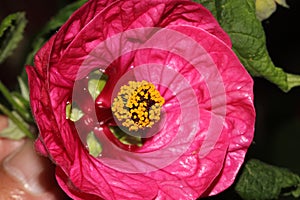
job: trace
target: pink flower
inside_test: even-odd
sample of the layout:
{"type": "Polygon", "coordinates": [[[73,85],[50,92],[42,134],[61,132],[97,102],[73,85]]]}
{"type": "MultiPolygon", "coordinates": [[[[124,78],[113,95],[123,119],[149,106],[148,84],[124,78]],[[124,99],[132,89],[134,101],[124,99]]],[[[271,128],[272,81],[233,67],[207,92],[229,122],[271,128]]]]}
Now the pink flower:
{"type": "Polygon", "coordinates": [[[253,138],[255,115],[253,104],[252,80],[231,49],[231,44],[229,38],[210,13],[201,5],[185,0],[154,0],[150,1],[130,0],[90,0],[70,17],[57,33],[40,49],[35,58],[35,67],[26,67],[29,78],[31,105],[40,133],[35,145],[39,152],[48,157],[57,165],[56,172],[57,181],[66,193],[74,199],[190,199],[217,194],[230,186],[243,162],[245,154],[253,138]],[[95,74],[99,80],[103,72],[106,78],[103,90],[91,92],[89,85],[95,74]],[[99,150],[94,154],[87,138],[91,132],[99,150]],[[81,115],[77,119],[71,120],[69,107],[71,103],[81,115]],[[124,142],[114,134],[118,126],[121,130],[122,136],[136,140],[124,142]],[[125,102],[132,102],[131,107],[125,102]],[[128,137],[125,133],[133,135],[128,137]]]}

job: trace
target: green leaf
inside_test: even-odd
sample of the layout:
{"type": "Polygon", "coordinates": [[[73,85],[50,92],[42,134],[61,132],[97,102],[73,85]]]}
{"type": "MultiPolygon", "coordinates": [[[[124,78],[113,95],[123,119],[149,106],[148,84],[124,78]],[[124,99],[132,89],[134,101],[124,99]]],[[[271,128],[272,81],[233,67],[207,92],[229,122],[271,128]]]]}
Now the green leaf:
{"type": "Polygon", "coordinates": [[[217,16],[216,6],[216,2],[213,0],[195,0],[193,1],[203,5],[205,7],[209,10],[211,11],[211,13],[215,16],[217,16]]]}
{"type": "MultiPolygon", "coordinates": [[[[0,133],[0,137],[5,138],[16,140],[18,140],[24,138],[26,136],[24,132],[9,118],[8,121],[8,127],[1,131],[0,133]]],[[[25,123],[24,122],[21,118],[16,112],[12,112],[13,115],[17,118],[23,123],[25,123]]],[[[28,126],[27,128],[29,128],[28,126]]]]}
{"type": "Polygon", "coordinates": [[[4,84],[0,81],[0,91],[6,99],[8,102],[13,108],[22,118],[23,119],[28,122],[33,122],[33,120],[32,116],[29,111],[29,103],[26,99],[21,96],[23,95],[17,95],[17,93],[12,93],[6,88],[4,84]]]}
{"type": "Polygon", "coordinates": [[[34,40],[32,47],[33,49],[31,53],[29,53],[26,59],[25,64],[33,65],[33,58],[36,53],[49,38],[65,23],[72,13],[84,4],[88,0],[78,0],[73,3],[66,6],[59,11],[44,27],[36,37],[34,40]]]}
{"type": "Polygon", "coordinates": [[[256,9],[254,0],[217,0],[213,1],[203,0],[199,0],[195,1],[202,4],[211,10],[224,30],[228,33],[231,39],[233,49],[245,67],[251,75],[263,77],[275,84],[284,91],[288,91],[295,86],[300,86],[300,76],[284,72],[281,68],[276,67],[273,63],[267,51],[265,35],[261,22],[256,18],[256,9]]]}
{"type": "Polygon", "coordinates": [[[87,144],[89,151],[89,152],[92,156],[97,157],[101,154],[102,150],[102,147],[99,141],[96,137],[93,132],[90,132],[87,137],[87,144]]]}
{"type": "Polygon", "coordinates": [[[18,12],[8,16],[1,22],[0,27],[0,63],[2,63],[7,57],[11,55],[13,51],[17,46],[23,37],[23,34],[27,21],[25,17],[25,13],[23,12],[18,12]]]}
{"type": "Polygon", "coordinates": [[[300,196],[300,186],[298,185],[297,189],[292,191],[291,194],[294,196],[292,197],[299,198],[300,196]]]}
{"type": "Polygon", "coordinates": [[[273,166],[267,164],[255,159],[251,159],[253,160],[248,161],[244,168],[242,173],[235,187],[235,189],[242,198],[246,200],[254,200],[277,199],[281,195],[287,196],[288,195],[292,195],[296,198],[300,197],[300,177],[286,169],[273,166]]]}

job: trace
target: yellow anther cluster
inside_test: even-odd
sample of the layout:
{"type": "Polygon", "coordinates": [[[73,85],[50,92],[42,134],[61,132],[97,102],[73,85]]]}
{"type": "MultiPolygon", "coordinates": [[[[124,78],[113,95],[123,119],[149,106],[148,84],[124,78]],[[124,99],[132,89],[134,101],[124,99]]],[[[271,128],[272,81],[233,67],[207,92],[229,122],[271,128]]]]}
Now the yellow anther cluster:
{"type": "Polygon", "coordinates": [[[117,96],[114,100],[112,107],[112,111],[117,119],[121,122],[123,126],[127,127],[131,131],[137,131],[146,127],[152,127],[160,118],[160,114],[161,108],[164,103],[164,98],[160,94],[153,84],[143,80],[144,81],[139,82],[133,81],[129,81],[128,85],[122,86],[117,96]]]}

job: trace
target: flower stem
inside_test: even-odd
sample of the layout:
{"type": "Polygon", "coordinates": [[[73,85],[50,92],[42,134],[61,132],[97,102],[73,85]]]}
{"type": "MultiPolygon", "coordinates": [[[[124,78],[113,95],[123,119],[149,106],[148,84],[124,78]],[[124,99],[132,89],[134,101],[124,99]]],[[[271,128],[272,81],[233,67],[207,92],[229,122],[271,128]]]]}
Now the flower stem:
{"type": "Polygon", "coordinates": [[[34,136],[24,124],[24,123],[19,120],[19,119],[15,117],[13,113],[4,106],[5,105],[0,104],[0,111],[4,112],[2,113],[4,114],[11,119],[26,136],[31,139],[34,139],[34,136]]]}
{"type": "Polygon", "coordinates": [[[292,74],[287,73],[287,80],[289,89],[288,90],[292,89],[293,87],[300,86],[300,75],[292,74]]]}

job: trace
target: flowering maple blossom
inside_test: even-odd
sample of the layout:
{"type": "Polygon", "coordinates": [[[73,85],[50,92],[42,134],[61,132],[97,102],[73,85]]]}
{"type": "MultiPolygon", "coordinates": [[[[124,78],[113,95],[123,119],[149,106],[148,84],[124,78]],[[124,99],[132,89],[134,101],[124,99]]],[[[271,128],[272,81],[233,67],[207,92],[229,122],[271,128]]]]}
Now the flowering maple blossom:
{"type": "Polygon", "coordinates": [[[228,188],[233,182],[253,137],[255,113],[253,105],[252,80],[231,49],[230,40],[209,11],[199,4],[185,0],[156,0],[150,1],[128,0],[91,0],[74,13],[60,29],[35,55],[35,67],[27,66],[29,81],[31,105],[39,130],[39,136],[36,142],[36,149],[56,164],[56,177],[59,184],[66,193],[74,199],[191,199],[216,194],[228,188]],[[94,92],[87,88],[92,81],[91,73],[99,74],[98,79],[104,81],[103,88],[99,89],[97,81],[94,92]],[[75,102],[80,116],[73,120],[69,105],[75,102]],[[116,129],[123,134],[130,134],[131,140],[122,141],[115,133],[116,129]],[[92,151],[94,147],[88,141],[89,133],[93,133],[92,141],[96,144],[96,153],[92,151]]]}

